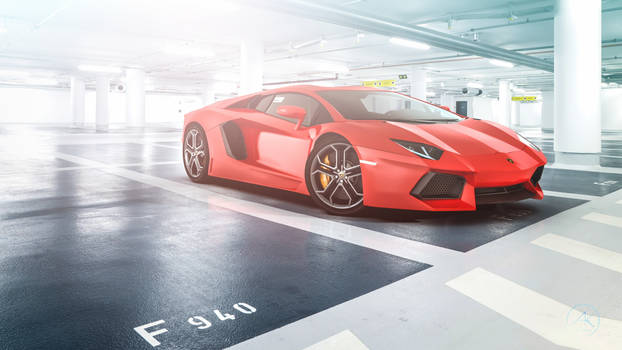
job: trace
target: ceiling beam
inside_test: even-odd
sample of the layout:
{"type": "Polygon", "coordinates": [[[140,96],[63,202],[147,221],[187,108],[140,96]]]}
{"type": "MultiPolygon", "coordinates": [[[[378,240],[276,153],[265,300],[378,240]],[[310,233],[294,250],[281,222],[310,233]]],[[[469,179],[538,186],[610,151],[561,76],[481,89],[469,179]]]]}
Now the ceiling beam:
{"type": "Polygon", "coordinates": [[[553,71],[553,62],[515,52],[479,42],[463,39],[459,37],[422,27],[400,22],[390,19],[357,11],[352,9],[304,0],[275,0],[258,2],[251,0],[241,0],[240,3],[244,3],[249,6],[259,7],[290,14],[310,19],[392,37],[397,37],[424,42],[432,46],[444,49],[487,58],[507,61],[516,64],[551,72],[553,71]]]}

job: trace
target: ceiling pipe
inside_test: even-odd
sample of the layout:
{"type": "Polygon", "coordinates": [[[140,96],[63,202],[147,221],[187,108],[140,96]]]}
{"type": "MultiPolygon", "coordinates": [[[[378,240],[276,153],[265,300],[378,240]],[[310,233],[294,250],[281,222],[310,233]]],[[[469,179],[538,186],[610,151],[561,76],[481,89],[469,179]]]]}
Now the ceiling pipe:
{"type": "MultiPolygon", "coordinates": [[[[472,28],[465,32],[459,34],[469,34],[475,32],[479,32],[494,29],[527,24],[531,24],[549,21],[553,21],[555,17],[546,17],[548,18],[535,19],[531,19],[527,18],[522,21],[518,21],[502,24],[472,28]]],[[[601,13],[607,13],[622,10],[622,7],[614,7],[616,8],[603,9],[601,13]]]]}
{"type": "Polygon", "coordinates": [[[259,6],[278,12],[282,12],[332,24],[349,27],[368,32],[393,37],[397,37],[424,42],[435,47],[493,59],[503,60],[516,64],[551,72],[553,71],[553,62],[507,50],[478,42],[464,39],[448,34],[406,23],[401,23],[394,20],[371,15],[348,9],[320,4],[305,0],[272,0],[259,3],[249,0],[239,1],[249,6],[259,6]]]}

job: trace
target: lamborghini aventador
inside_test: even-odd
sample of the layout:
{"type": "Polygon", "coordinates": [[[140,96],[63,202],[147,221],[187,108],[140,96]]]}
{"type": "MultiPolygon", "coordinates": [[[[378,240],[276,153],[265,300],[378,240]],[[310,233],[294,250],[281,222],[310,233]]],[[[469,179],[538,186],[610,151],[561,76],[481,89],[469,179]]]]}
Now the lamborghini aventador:
{"type": "Polygon", "coordinates": [[[211,177],[225,178],[309,195],[317,205],[334,214],[353,214],[365,206],[428,211],[458,211],[475,210],[478,205],[510,202],[529,198],[542,199],[543,193],[539,185],[546,159],[538,147],[516,132],[494,122],[461,116],[441,107],[395,92],[363,87],[347,87],[329,88],[314,86],[297,86],[266,91],[221,101],[185,115],[183,145],[183,162],[188,177],[195,182],[206,182],[211,177]]]}

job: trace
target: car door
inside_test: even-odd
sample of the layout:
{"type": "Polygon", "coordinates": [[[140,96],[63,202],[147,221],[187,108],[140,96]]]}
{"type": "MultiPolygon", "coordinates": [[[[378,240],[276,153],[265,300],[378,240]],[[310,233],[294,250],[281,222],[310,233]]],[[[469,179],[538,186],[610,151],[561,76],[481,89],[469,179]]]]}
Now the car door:
{"type": "Polygon", "coordinates": [[[264,98],[258,103],[257,108],[262,114],[254,119],[260,125],[256,141],[256,159],[257,163],[276,173],[295,177],[304,183],[304,173],[307,157],[312,140],[312,135],[315,135],[318,123],[325,122],[332,120],[327,110],[315,99],[307,95],[299,93],[278,93],[264,98]],[[295,129],[297,121],[276,114],[278,107],[286,105],[302,107],[307,113],[300,129],[295,129]]]}

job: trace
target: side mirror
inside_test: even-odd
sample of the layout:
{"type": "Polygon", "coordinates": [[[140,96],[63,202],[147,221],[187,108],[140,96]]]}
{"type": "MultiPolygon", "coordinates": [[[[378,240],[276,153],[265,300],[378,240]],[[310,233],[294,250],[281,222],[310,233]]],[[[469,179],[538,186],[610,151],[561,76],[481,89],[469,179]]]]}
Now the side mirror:
{"type": "Polygon", "coordinates": [[[277,108],[277,114],[284,117],[294,119],[298,121],[296,125],[295,130],[299,129],[306,115],[306,110],[303,108],[297,106],[285,105],[277,108]]]}

